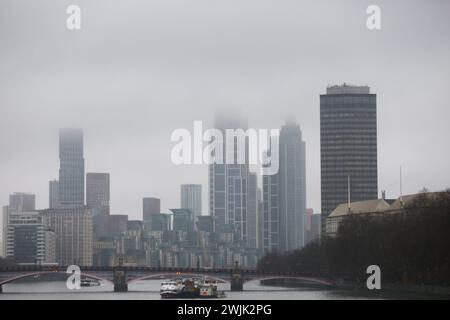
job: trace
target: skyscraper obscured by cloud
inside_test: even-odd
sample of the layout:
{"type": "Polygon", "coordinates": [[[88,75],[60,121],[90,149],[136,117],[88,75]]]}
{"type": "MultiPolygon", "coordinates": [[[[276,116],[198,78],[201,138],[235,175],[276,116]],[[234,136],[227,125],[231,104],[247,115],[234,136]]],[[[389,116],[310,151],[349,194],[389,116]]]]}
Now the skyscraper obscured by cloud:
{"type": "Polygon", "coordinates": [[[280,130],[279,151],[279,170],[277,174],[263,176],[263,186],[264,216],[263,233],[264,251],[270,251],[274,250],[281,251],[288,251],[304,247],[306,238],[305,230],[306,190],[306,174],[305,143],[302,139],[302,133],[299,126],[293,120],[289,120],[280,130]]]}
{"type": "Polygon", "coordinates": [[[83,144],[83,131],[80,129],[61,129],[59,135],[59,155],[60,159],[59,182],[59,203],[61,208],[76,208],[84,206],[84,167],[83,144]]]}
{"type": "Polygon", "coordinates": [[[235,233],[234,240],[247,242],[247,195],[249,168],[248,161],[248,147],[247,138],[245,141],[244,155],[240,154],[241,150],[237,147],[239,138],[235,137],[230,142],[225,131],[240,129],[246,130],[248,124],[243,119],[221,116],[216,118],[215,124],[215,128],[221,131],[224,138],[223,149],[223,163],[214,163],[209,165],[209,195],[210,213],[214,218],[216,226],[216,231],[220,231],[231,228],[235,233]],[[234,158],[234,163],[226,163],[227,155],[234,158]],[[245,156],[245,163],[237,163],[240,156],[245,156]]]}

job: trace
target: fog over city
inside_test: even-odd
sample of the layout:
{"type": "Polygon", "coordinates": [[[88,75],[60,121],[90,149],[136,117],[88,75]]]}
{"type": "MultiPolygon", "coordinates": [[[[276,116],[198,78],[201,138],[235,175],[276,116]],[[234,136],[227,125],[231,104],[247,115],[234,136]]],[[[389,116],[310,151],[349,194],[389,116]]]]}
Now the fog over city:
{"type": "Polygon", "coordinates": [[[193,130],[194,120],[201,120],[210,128],[218,112],[245,117],[252,128],[280,128],[291,115],[300,125],[306,146],[307,206],[320,213],[320,142],[319,95],[324,94],[328,85],[345,83],[369,86],[377,96],[378,136],[378,190],[385,190],[388,198],[399,196],[399,166],[403,171],[403,194],[414,193],[426,187],[434,192],[450,187],[449,109],[448,86],[450,79],[450,44],[448,40],[450,1],[436,0],[431,7],[426,0],[368,1],[231,0],[85,1],[37,1],[1,0],[0,5],[0,205],[8,204],[8,195],[14,192],[36,193],[37,208],[48,208],[48,181],[58,178],[58,130],[67,126],[84,129],[85,172],[109,172],[111,176],[111,214],[129,214],[130,219],[142,219],[142,198],[147,196],[160,198],[163,212],[179,207],[181,183],[203,184],[203,215],[208,214],[208,171],[206,165],[174,165],[171,161],[171,133],[178,128],[193,130]],[[374,2],[381,7],[383,29],[373,32],[366,28],[366,7],[374,2]],[[82,29],[73,32],[66,29],[66,9],[69,4],[78,4],[82,11],[82,29]]]}

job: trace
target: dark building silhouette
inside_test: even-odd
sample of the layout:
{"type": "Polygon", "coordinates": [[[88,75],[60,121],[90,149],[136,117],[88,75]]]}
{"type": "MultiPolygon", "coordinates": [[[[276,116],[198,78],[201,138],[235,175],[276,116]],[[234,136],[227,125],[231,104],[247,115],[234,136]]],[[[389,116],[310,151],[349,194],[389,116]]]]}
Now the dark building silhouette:
{"type": "Polygon", "coordinates": [[[348,180],[350,176],[350,198],[352,202],[373,199],[377,199],[378,190],[377,179],[377,127],[376,94],[370,94],[370,88],[366,86],[351,86],[345,85],[328,87],[326,94],[320,96],[321,167],[321,193],[322,215],[322,232],[325,225],[324,221],[337,206],[348,201],[348,180]]]}

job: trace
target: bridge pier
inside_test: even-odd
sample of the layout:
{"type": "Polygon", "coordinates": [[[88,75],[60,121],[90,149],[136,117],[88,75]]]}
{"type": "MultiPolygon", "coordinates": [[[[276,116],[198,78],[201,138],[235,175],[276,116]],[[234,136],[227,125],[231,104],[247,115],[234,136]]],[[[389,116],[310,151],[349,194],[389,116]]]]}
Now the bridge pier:
{"type": "Polygon", "coordinates": [[[238,264],[236,261],[236,266],[234,270],[232,271],[231,276],[231,291],[243,291],[243,282],[242,273],[240,269],[239,271],[238,264]]]}
{"type": "Polygon", "coordinates": [[[126,292],[128,291],[128,287],[126,271],[122,269],[114,269],[114,292],[126,292]]]}
{"type": "Polygon", "coordinates": [[[0,295],[3,291],[2,290],[2,285],[0,285],[0,295]]]}

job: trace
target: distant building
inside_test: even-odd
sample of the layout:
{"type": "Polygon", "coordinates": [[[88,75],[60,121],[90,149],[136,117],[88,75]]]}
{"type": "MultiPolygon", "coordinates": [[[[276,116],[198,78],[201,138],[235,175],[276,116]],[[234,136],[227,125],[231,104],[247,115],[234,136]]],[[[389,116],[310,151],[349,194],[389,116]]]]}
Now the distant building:
{"type": "Polygon", "coordinates": [[[115,237],[120,235],[124,232],[127,231],[128,223],[128,215],[110,215],[108,219],[108,235],[111,237],[115,237]]]}
{"type": "Polygon", "coordinates": [[[309,243],[312,239],[311,232],[312,234],[312,217],[314,213],[313,209],[309,208],[307,208],[305,212],[305,238],[306,243],[309,243]]]}
{"type": "Polygon", "coordinates": [[[35,204],[35,196],[34,194],[24,193],[15,193],[9,196],[9,204],[8,209],[11,214],[17,213],[34,211],[36,209],[35,204]]]}
{"type": "Polygon", "coordinates": [[[302,134],[299,125],[289,119],[286,124],[280,129],[279,150],[279,170],[277,174],[263,176],[264,223],[263,229],[264,235],[263,243],[264,251],[270,251],[275,250],[283,252],[298,249],[305,245],[306,236],[305,231],[306,185],[305,143],[302,139],[302,134]]]}
{"type": "Polygon", "coordinates": [[[206,232],[213,233],[214,231],[214,220],[212,216],[199,216],[198,218],[197,216],[197,221],[196,226],[197,224],[197,230],[206,232]]]}
{"type": "Polygon", "coordinates": [[[46,220],[49,224],[49,228],[55,232],[56,246],[56,261],[61,265],[68,265],[75,264],[81,266],[91,266],[93,263],[93,222],[91,209],[84,207],[79,208],[65,209],[50,209],[41,211],[46,220]]]}
{"type": "Polygon", "coordinates": [[[93,211],[94,214],[110,215],[110,173],[87,173],[86,178],[86,205],[91,208],[96,210],[93,211]]]}
{"type": "Polygon", "coordinates": [[[370,93],[370,88],[366,86],[351,86],[345,85],[328,87],[326,94],[320,96],[320,121],[321,143],[321,190],[322,212],[322,228],[325,228],[325,220],[338,205],[348,201],[348,177],[350,177],[350,197],[352,202],[377,199],[378,195],[377,172],[377,110],[376,95],[370,93]]]}
{"type": "Polygon", "coordinates": [[[154,214],[161,213],[160,199],[156,198],[148,197],[143,199],[143,221],[147,221],[151,220],[151,215],[154,214]]]}
{"type": "Polygon", "coordinates": [[[32,264],[55,263],[55,233],[50,228],[48,220],[44,216],[37,212],[22,212],[20,213],[9,213],[6,225],[6,252],[5,256],[12,259],[16,264],[32,264]]]}
{"type": "Polygon", "coordinates": [[[56,209],[60,207],[59,198],[59,181],[57,180],[53,180],[49,182],[49,208],[52,209],[56,209]]]}
{"type": "Polygon", "coordinates": [[[149,221],[150,231],[168,231],[172,229],[171,226],[171,214],[158,213],[156,214],[152,214],[149,221]]]}
{"type": "Polygon", "coordinates": [[[316,214],[318,213],[314,214],[313,213],[311,220],[311,241],[313,241],[321,238],[321,214],[316,214]]]}
{"type": "Polygon", "coordinates": [[[83,133],[81,129],[61,129],[59,136],[59,155],[60,159],[59,182],[59,203],[62,208],[78,208],[84,206],[84,183],[85,178],[83,148],[83,133]]]}
{"type": "Polygon", "coordinates": [[[181,196],[180,203],[182,208],[190,209],[196,217],[202,215],[202,186],[199,184],[182,184],[181,187],[181,196]]]}
{"type": "Polygon", "coordinates": [[[192,212],[188,209],[180,208],[182,209],[171,209],[169,210],[173,212],[173,230],[175,231],[179,231],[190,232],[194,231],[194,217],[192,212]]]}

